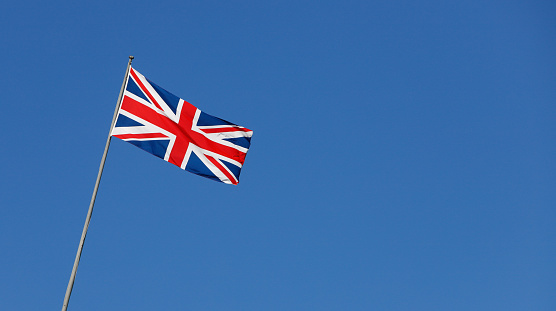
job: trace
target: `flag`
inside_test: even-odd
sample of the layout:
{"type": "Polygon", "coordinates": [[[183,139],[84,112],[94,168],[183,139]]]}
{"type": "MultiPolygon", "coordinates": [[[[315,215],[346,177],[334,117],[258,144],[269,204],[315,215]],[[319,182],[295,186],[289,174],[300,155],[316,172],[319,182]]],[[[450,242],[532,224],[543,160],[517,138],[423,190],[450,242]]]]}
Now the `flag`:
{"type": "Polygon", "coordinates": [[[185,100],[181,99],[158,86],[130,67],[129,73],[121,104],[114,127],[111,131],[111,136],[119,138],[132,144],[185,170],[204,177],[229,184],[235,184],[239,183],[239,177],[250,143],[253,131],[208,114],[203,112],[185,100]]]}

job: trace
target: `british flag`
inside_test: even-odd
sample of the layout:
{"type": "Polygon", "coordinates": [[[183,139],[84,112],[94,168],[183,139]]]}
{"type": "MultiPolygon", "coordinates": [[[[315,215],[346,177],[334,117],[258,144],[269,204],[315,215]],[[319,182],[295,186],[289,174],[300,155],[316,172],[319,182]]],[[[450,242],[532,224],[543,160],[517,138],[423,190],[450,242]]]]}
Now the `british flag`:
{"type": "Polygon", "coordinates": [[[158,86],[130,67],[125,89],[115,125],[111,131],[111,135],[126,141],[187,171],[218,181],[230,184],[237,184],[253,132],[245,128],[205,113],[186,101],[177,97],[158,86]]]}

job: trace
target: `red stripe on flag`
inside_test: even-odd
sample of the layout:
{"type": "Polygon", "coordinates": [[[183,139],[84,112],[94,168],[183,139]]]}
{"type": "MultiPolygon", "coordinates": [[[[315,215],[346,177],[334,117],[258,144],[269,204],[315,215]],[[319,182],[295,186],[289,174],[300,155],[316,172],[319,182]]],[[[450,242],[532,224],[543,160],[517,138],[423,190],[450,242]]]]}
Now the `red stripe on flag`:
{"type": "Polygon", "coordinates": [[[169,137],[161,133],[149,133],[147,134],[127,134],[113,135],[113,136],[124,140],[127,139],[139,139],[158,138],[169,138],[169,137]]]}
{"type": "Polygon", "coordinates": [[[233,132],[238,131],[247,132],[251,132],[251,130],[245,128],[239,127],[223,127],[221,128],[201,128],[201,131],[208,134],[210,133],[214,133],[233,132]]]}
{"type": "Polygon", "coordinates": [[[218,161],[211,156],[205,155],[209,161],[215,165],[232,183],[232,184],[237,185],[238,183],[238,182],[233,175],[232,175],[228,172],[227,168],[223,167],[218,161]]]}
{"type": "Polygon", "coordinates": [[[163,110],[142,82],[138,77],[133,69],[132,67],[130,72],[137,83],[144,93],[148,96],[151,101],[158,109],[163,110]]]}

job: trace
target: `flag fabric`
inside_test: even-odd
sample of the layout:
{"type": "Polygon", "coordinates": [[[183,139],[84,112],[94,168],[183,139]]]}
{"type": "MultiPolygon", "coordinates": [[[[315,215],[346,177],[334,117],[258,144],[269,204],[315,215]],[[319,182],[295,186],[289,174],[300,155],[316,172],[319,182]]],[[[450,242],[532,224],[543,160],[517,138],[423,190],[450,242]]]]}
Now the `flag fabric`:
{"type": "Polygon", "coordinates": [[[130,67],[125,89],[115,125],[111,132],[111,136],[116,137],[128,142],[189,172],[217,181],[230,184],[235,184],[239,183],[239,177],[250,143],[253,132],[247,129],[203,112],[185,100],[181,99],[158,86],[130,67]]]}

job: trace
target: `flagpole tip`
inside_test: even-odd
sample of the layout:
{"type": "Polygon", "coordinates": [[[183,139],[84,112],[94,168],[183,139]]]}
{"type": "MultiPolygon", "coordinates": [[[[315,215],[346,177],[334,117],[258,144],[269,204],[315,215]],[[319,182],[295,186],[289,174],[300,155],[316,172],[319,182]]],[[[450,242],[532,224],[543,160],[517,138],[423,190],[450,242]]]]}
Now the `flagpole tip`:
{"type": "Polygon", "coordinates": [[[129,59],[132,60],[134,59],[134,56],[129,56],[129,59]]]}

